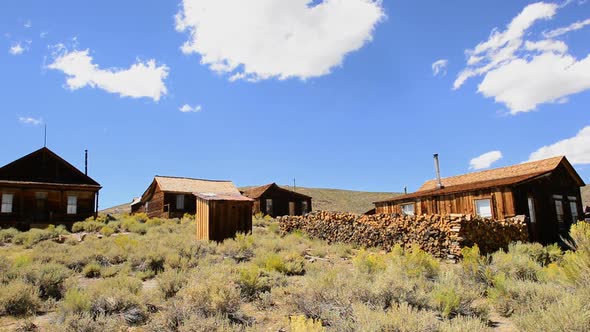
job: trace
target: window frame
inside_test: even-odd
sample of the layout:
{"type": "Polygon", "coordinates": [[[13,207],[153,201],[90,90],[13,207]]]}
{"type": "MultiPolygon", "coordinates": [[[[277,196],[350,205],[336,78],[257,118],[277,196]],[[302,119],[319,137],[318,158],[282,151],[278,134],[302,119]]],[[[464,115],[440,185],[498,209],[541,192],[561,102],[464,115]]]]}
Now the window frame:
{"type": "Polygon", "coordinates": [[[0,195],[0,213],[5,214],[10,214],[14,213],[14,193],[9,192],[5,192],[0,195]],[[4,207],[9,205],[8,204],[4,202],[5,198],[6,197],[10,197],[10,205],[9,211],[5,211],[4,207]]]}
{"type": "Polygon", "coordinates": [[[74,215],[78,214],[78,199],[77,195],[69,194],[67,196],[67,201],[66,214],[69,215],[74,215]],[[73,198],[73,205],[71,202],[71,198],[73,198]]]}
{"type": "Polygon", "coordinates": [[[494,219],[494,215],[492,198],[490,197],[486,197],[488,198],[482,198],[474,199],[474,203],[475,215],[484,218],[494,219]],[[480,214],[480,209],[478,205],[478,202],[482,202],[483,201],[487,201],[489,204],[489,216],[485,216],[480,214]]]}
{"type": "Polygon", "coordinates": [[[570,214],[572,219],[572,223],[576,223],[578,221],[579,215],[578,207],[577,202],[577,197],[573,196],[567,196],[570,210],[570,214]]]}
{"type": "Polygon", "coordinates": [[[405,203],[400,205],[401,214],[405,216],[415,216],[415,203],[413,202],[409,202],[411,203],[405,203]],[[404,208],[410,206],[411,206],[411,213],[407,213],[404,208]]]}
{"type": "Polygon", "coordinates": [[[527,203],[529,211],[529,219],[531,223],[532,224],[536,224],[536,206],[535,201],[533,196],[528,196],[527,201],[527,203]]]}
{"type": "Polygon", "coordinates": [[[304,200],[302,201],[301,202],[301,206],[302,214],[304,214],[304,215],[308,213],[309,213],[309,211],[308,202],[304,200]]]}

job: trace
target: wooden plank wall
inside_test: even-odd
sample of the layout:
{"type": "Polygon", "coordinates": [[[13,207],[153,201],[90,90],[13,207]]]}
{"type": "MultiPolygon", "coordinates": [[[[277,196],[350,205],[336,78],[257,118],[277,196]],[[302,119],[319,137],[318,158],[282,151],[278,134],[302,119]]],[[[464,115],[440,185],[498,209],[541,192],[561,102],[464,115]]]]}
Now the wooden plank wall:
{"type": "Polygon", "coordinates": [[[401,214],[401,206],[405,204],[411,203],[415,204],[414,208],[415,214],[442,214],[442,215],[455,213],[466,214],[475,214],[476,210],[475,205],[475,200],[482,199],[492,199],[493,219],[502,219],[514,216],[515,212],[514,201],[511,189],[504,187],[448,195],[420,198],[408,201],[376,203],[376,213],[393,214],[401,214]]]}
{"type": "Polygon", "coordinates": [[[196,210],[195,219],[197,228],[196,232],[196,236],[198,240],[209,240],[210,231],[209,228],[209,202],[200,198],[196,197],[196,210]]]}

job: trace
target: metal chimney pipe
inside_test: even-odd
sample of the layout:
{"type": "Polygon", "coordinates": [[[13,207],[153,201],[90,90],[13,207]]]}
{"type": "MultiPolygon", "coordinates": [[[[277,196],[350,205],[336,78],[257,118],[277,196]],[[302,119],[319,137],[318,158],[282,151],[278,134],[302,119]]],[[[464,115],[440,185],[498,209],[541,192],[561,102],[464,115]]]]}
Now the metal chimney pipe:
{"type": "Polygon", "coordinates": [[[436,173],[436,174],[437,185],[438,189],[444,188],[443,187],[441,179],[439,162],[439,158],[438,154],[434,154],[434,161],[436,173]]]}
{"type": "Polygon", "coordinates": [[[85,175],[88,175],[88,151],[86,148],[85,153],[85,175]]]}

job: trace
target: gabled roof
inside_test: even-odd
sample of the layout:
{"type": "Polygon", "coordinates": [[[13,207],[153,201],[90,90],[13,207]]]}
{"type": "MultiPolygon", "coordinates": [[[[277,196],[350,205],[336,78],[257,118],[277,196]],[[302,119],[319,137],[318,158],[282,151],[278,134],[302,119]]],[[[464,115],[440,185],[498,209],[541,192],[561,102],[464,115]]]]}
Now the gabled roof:
{"type": "Polygon", "coordinates": [[[191,194],[200,193],[208,193],[229,196],[242,196],[232,181],[207,180],[182,177],[160,176],[155,176],[154,180],[143,195],[141,200],[143,201],[152,194],[157,184],[162,192],[191,194]]]}
{"type": "Polygon", "coordinates": [[[290,194],[304,198],[310,198],[312,197],[299,193],[283,188],[282,188],[275,183],[271,183],[271,184],[264,185],[262,186],[249,189],[243,192],[243,195],[251,198],[256,199],[260,198],[266,192],[271,189],[287,192],[290,194]]]}
{"type": "Polygon", "coordinates": [[[431,180],[427,181],[415,192],[410,194],[398,196],[392,199],[382,201],[376,203],[399,201],[421,197],[448,194],[469,191],[501,186],[515,185],[547,175],[551,173],[561,165],[564,165],[568,171],[579,185],[583,186],[584,182],[564,156],[561,156],[552,158],[505,167],[483,171],[465,174],[441,179],[443,187],[438,189],[436,180],[431,180]]]}
{"type": "Polygon", "coordinates": [[[101,186],[94,180],[47,148],[44,147],[0,168],[0,182],[14,184],[33,184],[56,185],[83,186],[97,188],[101,186]]]}

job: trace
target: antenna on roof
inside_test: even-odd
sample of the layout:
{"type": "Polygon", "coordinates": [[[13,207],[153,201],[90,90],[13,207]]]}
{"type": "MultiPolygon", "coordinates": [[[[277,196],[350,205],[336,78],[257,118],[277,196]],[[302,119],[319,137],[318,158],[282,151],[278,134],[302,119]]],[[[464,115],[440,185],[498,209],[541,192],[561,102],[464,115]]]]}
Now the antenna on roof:
{"type": "Polygon", "coordinates": [[[86,148],[85,153],[85,175],[88,175],[88,151],[86,148]]]}
{"type": "Polygon", "coordinates": [[[294,177],[293,182],[293,191],[296,191],[296,180],[294,177]]]}
{"type": "Polygon", "coordinates": [[[404,186],[404,194],[407,194],[407,186],[404,186]]]}
{"type": "Polygon", "coordinates": [[[48,125],[44,124],[44,147],[48,146],[47,145],[47,126],[48,125]]]}

